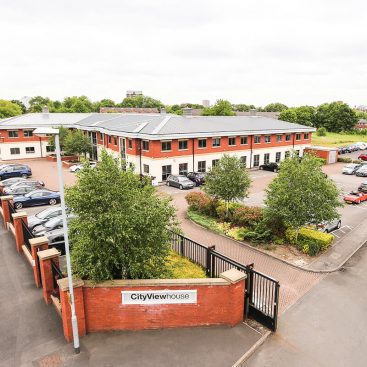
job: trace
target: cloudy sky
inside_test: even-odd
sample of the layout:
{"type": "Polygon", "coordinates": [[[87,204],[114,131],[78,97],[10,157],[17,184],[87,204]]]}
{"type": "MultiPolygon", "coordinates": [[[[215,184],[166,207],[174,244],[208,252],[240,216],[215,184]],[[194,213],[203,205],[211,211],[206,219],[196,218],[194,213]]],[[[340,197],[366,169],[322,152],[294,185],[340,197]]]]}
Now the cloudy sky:
{"type": "Polygon", "coordinates": [[[367,104],[367,0],[221,0],[98,0],[65,0],[61,1],[39,0],[0,0],[0,99],[18,99],[24,96],[44,95],[56,100],[72,95],[86,95],[95,100],[108,97],[120,102],[127,90],[137,89],[166,103],[200,102],[204,99],[214,100],[222,98],[238,103],[252,103],[258,105],[279,101],[289,105],[310,104],[314,105],[327,101],[342,100],[352,105],[367,104]]]}

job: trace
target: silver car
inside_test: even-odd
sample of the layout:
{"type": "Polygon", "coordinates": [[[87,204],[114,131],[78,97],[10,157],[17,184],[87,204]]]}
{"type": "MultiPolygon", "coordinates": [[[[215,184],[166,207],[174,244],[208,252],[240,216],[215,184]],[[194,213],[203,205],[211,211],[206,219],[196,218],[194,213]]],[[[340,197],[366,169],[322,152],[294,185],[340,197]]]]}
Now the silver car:
{"type": "Polygon", "coordinates": [[[344,168],[343,166],[342,173],[345,174],[352,175],[356,173],[356,171],[362,166],[359,164],[349,163],[351,164],[347,164],[344,168]]]}
{"type": "Polygon", "coordinates": [[[317,225],[317,230],[321,231],[325,233],[329,233],[341,227],[341,220],[339,219],[334,219],[334,220],[327,222],[322,222],[317,225]]]}
{"type": "Polygon", "coordinates": [[[194,182],[193,182],[185,176],[181,175],[169,175],[166,181],[167,186],[173,186],[179,188],[180,190],[185,189],[190,189],[194,188],[195,184],[194,182]]]}

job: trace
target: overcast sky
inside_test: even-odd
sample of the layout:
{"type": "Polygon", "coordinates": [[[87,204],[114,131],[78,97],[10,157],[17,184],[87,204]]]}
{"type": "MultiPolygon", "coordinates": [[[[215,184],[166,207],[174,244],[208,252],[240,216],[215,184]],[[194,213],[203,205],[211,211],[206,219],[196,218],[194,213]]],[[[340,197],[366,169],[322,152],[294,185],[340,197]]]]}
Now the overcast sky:
{"type": "Polygon", "coordinates": [[[115,0],[65,0],[61,1],[41,0],[0,0],[0,99],[19,99],[25,96],[40,95],[58,99],[73,95],[86,95],[92,99],[111,98],[120,102],[129,89],[142,90],[144,94],[157,98],[168,104],[186,102],[200,103],[204,98],[213,102],[221,97],[235,103],[250,103],[261,105],[277,101],[290,105],[310,104],[315,105],[328,101],[342,100],[352,105],[367,104],[367,0],[221,0],[115,0]]]}

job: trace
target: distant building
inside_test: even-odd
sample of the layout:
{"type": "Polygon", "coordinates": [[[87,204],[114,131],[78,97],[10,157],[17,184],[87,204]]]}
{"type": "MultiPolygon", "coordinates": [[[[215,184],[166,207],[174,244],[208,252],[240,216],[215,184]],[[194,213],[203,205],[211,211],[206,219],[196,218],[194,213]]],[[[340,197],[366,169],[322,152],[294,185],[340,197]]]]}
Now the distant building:
{"type": "Polygon", "coordinates": [[[126,92],[126,98],[132,98],[134,97],[141,96],[143,95],[142,91],[130,90],[126,92]]]}
{"type": "Polygon", "coordinates": [[[366,112],[367,110],[367,105],[358,105],[360,106],[355,106],[355,108],[356,110],[366,112]]]}
{"type": "Polygon", "coordinates": [[[210,106],[210,100],[204,100],[203,99],[202,104],[204,108],[209,108],[210,106]]]}

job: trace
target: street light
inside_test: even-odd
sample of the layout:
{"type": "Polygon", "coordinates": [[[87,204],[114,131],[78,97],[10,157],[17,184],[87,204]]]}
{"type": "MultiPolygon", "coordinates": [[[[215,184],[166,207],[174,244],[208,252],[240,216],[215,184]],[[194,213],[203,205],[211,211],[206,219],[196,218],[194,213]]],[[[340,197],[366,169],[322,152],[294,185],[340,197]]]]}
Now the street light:
{"type": "Polygon", "coordinates": [[[72,326],[73,338],[75,353],[80,353],[80,348],[78,330],[77,319],[75,311],[74,296],[72,277],[72,271],[71,267],[68,234],[67,220],[66,214],[64,194],[64,186],[62,168],[61,154],[60,149],[59,130],[52,128],[36,128],[33,132],[34,135],[43,137],[53,135],[55,138],[55,143],[57,162],[58,177],[59,183],[59,188],[61,203],[62,216],[64,236],[65,244],[65,248],[67,268],[68,282],[70,295],[71,309],[72,317],[71,315],[72,326]]]}

